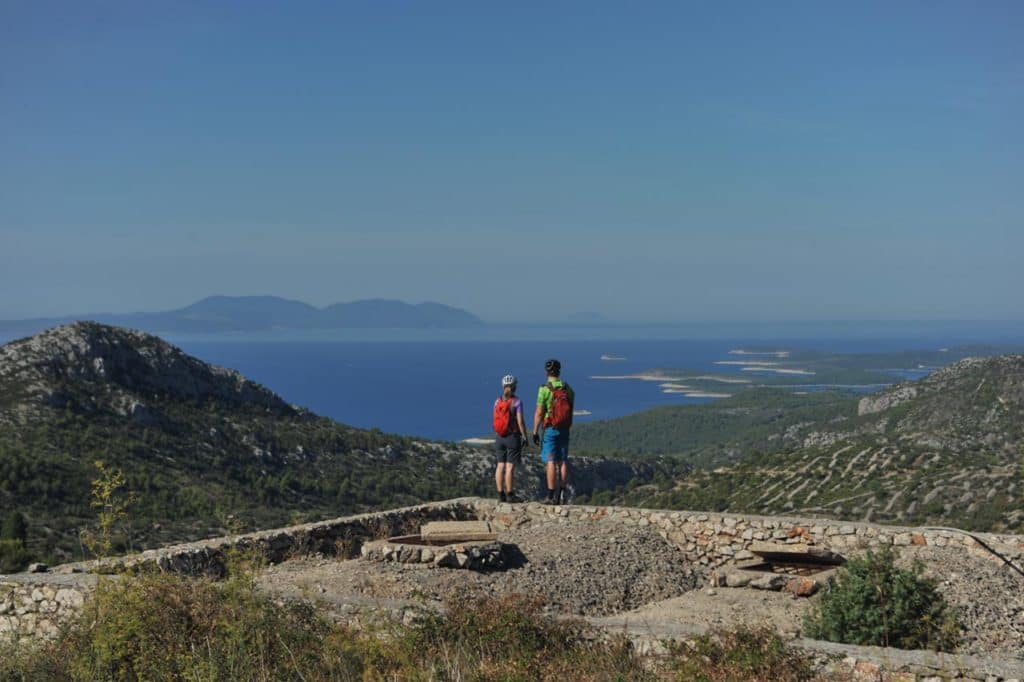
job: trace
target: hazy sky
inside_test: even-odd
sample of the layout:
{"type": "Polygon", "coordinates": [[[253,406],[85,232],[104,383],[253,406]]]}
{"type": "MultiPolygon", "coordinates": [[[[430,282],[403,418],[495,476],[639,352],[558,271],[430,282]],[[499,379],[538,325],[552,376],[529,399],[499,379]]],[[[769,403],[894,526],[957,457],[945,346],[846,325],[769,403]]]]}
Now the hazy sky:
{"type": "Polygon", "coordinates": [[[733,2],[719,3],[267,2],[0,2],[0,317],[173,308],[209,294],[276,294],[320,304],[366,297],[442,300],[493,319],[538,318],[591,309],[622,319],[1024,318],[1024,2],[733,2]]]}

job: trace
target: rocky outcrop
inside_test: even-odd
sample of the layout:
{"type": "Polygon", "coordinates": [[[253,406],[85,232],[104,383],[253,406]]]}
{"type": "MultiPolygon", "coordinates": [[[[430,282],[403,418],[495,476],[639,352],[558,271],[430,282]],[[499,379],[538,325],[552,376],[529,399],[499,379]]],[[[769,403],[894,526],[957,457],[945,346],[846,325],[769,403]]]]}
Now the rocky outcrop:
{"type": "Polygon", "coordinates": [[[89,412],[98,410],[127,415],[141,423],[155,423],[157,417],[147,403],[152,398],[194,402],[218,401],[229,405],[257,407],[279,416],[295,414],[295,410],[274,393],[234,371],[204,363],[157,337],[141,332],[87,322],[78,322],[45,331],[33,337],[0,346],[0,379],[8,393],[7,400],[20,397],[30,403],[89,412]]]}
{"type": "Polygon", "coordinates": [[[913,399],[917,396],[917,389],[912,386],[904,386],[886,392],[861,398],[858,404],[858,416],[862,416],[882,412],[903,403],[913,399]]]}

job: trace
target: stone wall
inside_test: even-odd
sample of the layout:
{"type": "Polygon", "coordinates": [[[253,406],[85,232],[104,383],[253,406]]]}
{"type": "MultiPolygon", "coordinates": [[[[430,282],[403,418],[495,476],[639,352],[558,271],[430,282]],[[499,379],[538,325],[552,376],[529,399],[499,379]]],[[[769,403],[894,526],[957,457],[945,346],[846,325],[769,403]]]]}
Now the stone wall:
{"type": "Polygon", "coordinates": [[[204,575],[219,577],[226,575],[226,561],[232,551],[257,551],[269,562],[278,563],[291,557],[318,554],[351,558],[358,556],[364,542],[418,531],[423,522],[435,520],[470,520],[478,518],[472,499],[462,499],[346,517],[285,528],[224,537],[177,545],[97,562],[81,562],[54,567],[49,572],[0,576],[0,638],[8,639],[31,636],[49,637],[56,634],[60,625],[74,617],[95,587],[97,574],[117,574],[142,570],[158,570],[196,576],[204,575]]]}
{"type": "MultiPolygon", "coordinates": [[[[224,575],[226,557],[231,551],[255,549],[264,553],[268,561],[278,563],[291,557],[312,554],[350,558],[358,556],[364,542],[417,532],[421,524],[433,520],[488,520],[498,529],[528,522],[530,517],[558,522],[610,524],[622,528],[652,528],[681,550],[686,559],[714,570],[753,557],[748,548],[756,541],[811,544],[846,554],[871,547],[925,545],[954,547],[992,560],[978,539],[1020,567],[1024,562],[1024,536],[981,533],[970,535],[947,529],[897,527],[806,518],[652,510],[603,506],[572,506],[550,507],[535,503],[511,505],[481,498],[460,499],[179,545],[104,561],[99,570],[112,573],[150,568],[192,575],[224,575]]],[[[95,585],[95,562],[58,566],[48,573],[0,576],[0,636],[50,636],[80,609],[95,585]]],[[[844,667],[858,680],[920,680],[945,676],[969,679],[1018,679],[1016,672],[1024,668],[1020,662],[974,661],[969,657],[855,647],[808,641],[800,645],[842,659],[844,667]]],[[[646,646],[652,646],[671,633],[650,633],[646,646]]]]}
{"type": "Polygon", "coordinates": [[[69,564],[55,568],[55,572],[87,572],[115,573],[152,569],[189,575],[206,575],[220,577],[226,574],[225,560],[232,551],[246,552],[255,551],[268,561],[276,564],[291,557],[317,554],[345,558],[357,557],[364,542],[372,540],[419,532],[421,523],[437,520],[476,520],[477,512],[472,497],[333,519],[283,528],[229,536],[176,545],[103,561],[98,567],[95,561],[69,564]]]}
{"type": "MultiPolygon", "coordinates": [[[[967,552],[988,558],[993,558],[981,542],[1024,569],[1024,535],[977,533],[969,534],[951,529],[887,526],[853,522],[840,522],[817,518],[770,517],[742,514],[722,514],[682,511],[665,511],[609,506],[548,506],[532,503],[524,507],[527,514],[561,517],[574,522],[584,521],[613,523],[657,530],[663,538],[679,547],[688,560],[712,569],[753,558],[749,548],[756,541],[814,545],[845,555],[858,550],[888,546],[925,545],[960,548],[967,552]]],[[[499,525],[515,523],[514,514],[522,508],[480,499],[476,504],[480,516],[499,525]]]]}
{"type": "Polygon", "coordinates": [[[15,576],[0,576],[0,639],[15,639],[23,637],[51,637],[56,635],[61,624],[69,621],[78,613],[95,584],[95,576],[77,575],[69,576],[22,574],[15,576]]]}

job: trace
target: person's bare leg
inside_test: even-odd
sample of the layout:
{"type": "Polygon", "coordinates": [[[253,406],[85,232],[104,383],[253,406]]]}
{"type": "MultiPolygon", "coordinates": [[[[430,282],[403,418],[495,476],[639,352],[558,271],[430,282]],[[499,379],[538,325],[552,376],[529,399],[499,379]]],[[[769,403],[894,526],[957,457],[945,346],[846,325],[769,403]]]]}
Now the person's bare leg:
{"type": "Polygon", "coordinates": [[[553,496],[557,489],[556,463],[550,459],[546,465],[547,484],[549,495],[553,496]]]}
{"type": "MultiPolygon", "coordinates": [[[[568,465],[567,461],[563,460],[559,465],[560,473],[560,479],[559,484],[562,491],[566,490],[568,486],[568,480],[569,472],[568,465]]],[[[562,503],[566,502],[563,498],[562,503]]]]}
{"type": "Polygon", "coordinates": [[[513,485],[514,475],[514,469],[515,465],[511,462],[505,464],[505,491],[508,495],[512,495],[514,489],[513,485]]]}
{"type": "Polygon", "coordinates": [[[495,478],[496,488],[498,493],[506,492],[503,488],[504,481],[505,477],[504,473],[506,465],[506,463],[498,463],[496,469],[495,478]]]}

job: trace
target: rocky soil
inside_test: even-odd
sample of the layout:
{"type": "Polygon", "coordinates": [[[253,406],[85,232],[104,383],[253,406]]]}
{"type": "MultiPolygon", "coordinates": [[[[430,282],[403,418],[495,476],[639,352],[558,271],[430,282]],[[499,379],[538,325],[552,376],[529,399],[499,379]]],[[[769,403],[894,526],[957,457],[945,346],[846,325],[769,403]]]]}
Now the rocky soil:
{"type": "MultiPolygon", "coordinates": [[[[519,593],[544,596],[551,612],[592,617],[627,616],[633,622],[714,628],[766,624],[787,637],[799,637],[803,620],[819,597],[807,599],[746,588],[709,588],[707,568],[687,564],[681,552],[650,529],[614,524],[574,523],[564,520],[534,520],[499,534],[501,541],[514,544],[522,555],[510,570],[488,573],[366,561],[304,558],[269,567],[260,577],[261,587],[283,597],[315,599],[340,613],[351,613],[351,606],[388,609],[401,614],[409,604],[438,608],[452,595],[462,592],[491,593],[519,593]]],[[[960,547],[900,547],[900,562],[907,566],[919,560],[927,575],[937,578],[940,590],[960,612],[965,626],[962,653],[1024,658],[1024,578],[988,555],[967,553],[960,547]]]]}
{"type": "Polygon", "coordinates": [[[924,566],[925,574],[938,580],[938,587],[948,601],[958,609],[965,627],[963,648],[966,652],[978,654],[998,652],[1024,658],[1024,577],[996,560],[967,554],[950,548],[928,547],[911,547],[901,553],[900,563],[908,566],[918,559],[924,566]]]}
{"type": "Polygon", "coordinates": [[[570,525],[539,524],[503,533],[500,539],[517,546],[518,564],[506,571],[484,573],[462,570],[433,569],[390,563],[370,563],[362,560],[334,561],[311,559],[291,561],[269,568],[261,578],[261,585],[281,595],[320,595],[330,602],[343,595],[380,600],[424,600],[437,604],[459,590],[493,593],[518,593],[543,596],[549,609],[558,613],[582,615],[606,615],[631,610],[648,603],[678,596],[707,582],[702,568],[686,565],[679,550],[669,545],[655,533],[624,529],[621,535],[588,532],[570,525]]]}

